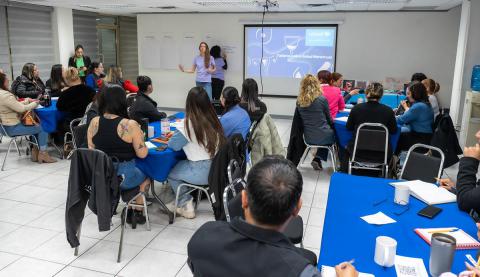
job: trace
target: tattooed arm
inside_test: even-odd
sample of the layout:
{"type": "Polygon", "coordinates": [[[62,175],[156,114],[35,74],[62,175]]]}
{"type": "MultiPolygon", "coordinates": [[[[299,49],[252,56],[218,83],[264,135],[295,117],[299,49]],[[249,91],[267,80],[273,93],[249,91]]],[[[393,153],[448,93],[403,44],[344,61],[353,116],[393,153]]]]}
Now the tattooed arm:
{"type": "Polygon", "coordinates": [[[145,144],[143,131],[141,130],[140,126],[136,121],[132,120],[128,120],[128,126],[126,131],[132,138],[132,144],[135,150],[137,157],[141,158],[145,158],[146,157],[148,153],[148,149],[145,144]]]}
{"type": "Polygon", "coordinates": [[[88,146],[89,149],[95,149],[95,146],[93,142],[93,137],[97,134],[98,130],[99,117],[98,116],[92,119],[88,128],[87,134],[88,146]]]}

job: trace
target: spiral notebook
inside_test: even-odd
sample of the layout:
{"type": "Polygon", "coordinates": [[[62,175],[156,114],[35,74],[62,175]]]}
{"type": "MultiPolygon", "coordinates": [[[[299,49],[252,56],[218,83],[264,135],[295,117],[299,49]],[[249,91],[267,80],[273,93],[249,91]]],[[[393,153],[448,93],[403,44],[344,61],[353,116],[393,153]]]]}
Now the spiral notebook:
{"type": "Polygon", "coordinates": [[[445,228],[429,228],[421,229],[423,228],[418,228],[414,230],[418,235],[430,245],[431,243],[431,238],[434,233],[438,232],[447,234],[455,238],[457,243],[456,247],[457,251],[459,249],[463,250],[466,249],[476,249],[480,248],[480,243],[475,239],[471,236],[462,230],[455,227],[447,227],[445,228]],[[451,229],[453,231],[447,231],[451,229]]]}
{"type": "MultiPolygon", "coordinates": [[[[335,277],[337,276],[334,267],[327,266],[323,265],[321,271],[321,276],[324,277],[335,277]]],[[[359,273],[358,277],[375,277],[375,275],[366,273],[359,273]]]]}

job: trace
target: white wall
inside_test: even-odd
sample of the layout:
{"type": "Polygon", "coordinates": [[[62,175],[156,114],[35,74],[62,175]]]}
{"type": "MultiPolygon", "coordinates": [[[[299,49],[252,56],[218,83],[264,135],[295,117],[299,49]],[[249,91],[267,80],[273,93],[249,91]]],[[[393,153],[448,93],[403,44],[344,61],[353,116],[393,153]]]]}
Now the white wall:
{"type": "MultiPolygon", "coordinates": [[[[470,20],[470,26],[468,35],[468,39],[467,50],[465,58],[465,63],[463,79],[462,96],[462,100],[460,104],[462,108],[464,104],[465,93],[467,90],[471,90],[471,82],[472,70],[474,65],[480,64],[480,15],[480,1],[476,0],[471,1],[470,20]]],[[[462,109],[459,110],[462,111],[462,109]]]]}
{"type": "MultiPolygon", "coordinates": [[[[337,52],[337,71],[343,73],[346,78],[370,80],[382,80],[386,77],[397,77],[409,79],[413,72],[423,72],[441,83],[442,91],[440,98],[441,103],[450,103],[450,93],[452,84],[460,14],[460,8],[455,8],[448,12],[395,12],[373,13],[348,13],[268,14],[266,17],[269,22],[290,23],[299,23],[307,21],[311,23],[321,23],[327,21],[344,21],[339,25],[337,52]]],[[[222,42],[236,47],[236,54],[229,56],[229,69],[226,75],[226,85],[232,85],[240,89],[243,78],[243,25],[247,23],[258,23],[261,15],[257,14],[146,14],[138,16],[139,64],[139,73],[151,76],[154,82],[155,90],[153,96],[158,102],[159,106],[183,108],[186,94],[194,84],[194,75],[183,74],[177,70],[153,70],[144,68],[142,64],[142,41],[144,36],[153,35],[160,37],[163,32],[172,33],[179,39],[185,33],[194,33],[199,40],[205,40],[206,34],[212,34],[222,42]]],[[[264,98],[270,114],[293,115],[295,99],[282,99],[264,98]]]]}

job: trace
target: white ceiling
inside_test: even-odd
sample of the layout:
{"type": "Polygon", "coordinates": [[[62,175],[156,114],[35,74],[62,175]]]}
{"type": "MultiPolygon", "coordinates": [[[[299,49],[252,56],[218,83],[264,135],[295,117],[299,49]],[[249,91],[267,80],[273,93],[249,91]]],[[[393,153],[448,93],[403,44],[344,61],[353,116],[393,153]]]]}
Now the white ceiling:
{"type": "MultiPolygon", "coordinates": [[[[37,4],[41,5],[63,7],[109,14],[124,14],[147,13],[172,12],[261,12],[263,9],[262,5],[266,0],[151,0],[84,0],[80,1],[70,0],[15,0],[19,2],[37,4]],[[175,7],[171,9],[165,9],[165,7],[175,7]]],[[[271,11],[286,12],[322,12],[345,11],[385,11],[408,10],[448,10],[460,4],[461,0],[275,0],[270,2],[276,2],[279,6],[270,8],[271,11]]]]}

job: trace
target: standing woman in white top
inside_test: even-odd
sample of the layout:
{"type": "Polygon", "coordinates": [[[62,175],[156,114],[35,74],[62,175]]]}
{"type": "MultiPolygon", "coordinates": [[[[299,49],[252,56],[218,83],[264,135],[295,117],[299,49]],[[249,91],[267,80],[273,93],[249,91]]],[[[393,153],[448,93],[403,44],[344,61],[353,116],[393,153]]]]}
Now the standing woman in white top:
{"type": "MultiPolygon", "coordinates": [[[[177,130],[168,143],[168,147],[176,151],[183,149],[188,159],[178,162],[169,174],[168,182],[176,195],[178,187],[183,183],[187,183],[197,185],[207,185],[211,161],[219,149],[226,141],[222,126],[214,110],[206,91],[200,87],[194,87],[189,92],[186,101],[186,110],[185,119],[182,125],[177,126],[177,130]]],[[[195,217],[195,213],[193,205],[193,199],[191,195],[186,193],[189,189],[183,186],[178,202],[176,214],[190,219],[195,217]]],[[[166,205],[173,211],[174,204],[173,202],[166,205]]]]}
{"type": "MultiPolygon", "coordinates": [[[[432,79],[426,79],[422,81],[422,83],[426,88],[428,96],[428,98],[434,113],[434,122],[435,120],[435,119],[439,113],[440,108],[438,99],[436,95],[437,90],[437,83],[432,79]]],[[[439,84],[438,87],[439,89],[439,84]]]]}
{"type": "Polygon", "coordinates": [[[199,46],[199,55],[194,58],[192,67],[189,71],[184,69],[183,65],[179,65],[179,69],[183,72],[189,73],[193,73],[197,72],[196,77],[196,86],[204,88],[207,93],[211,101],[212,97],[212,73],[214,73],[216,69],[215,63],[214,59],[210,56],[210,52],[207,43],[201,42],[199,46]]]}

